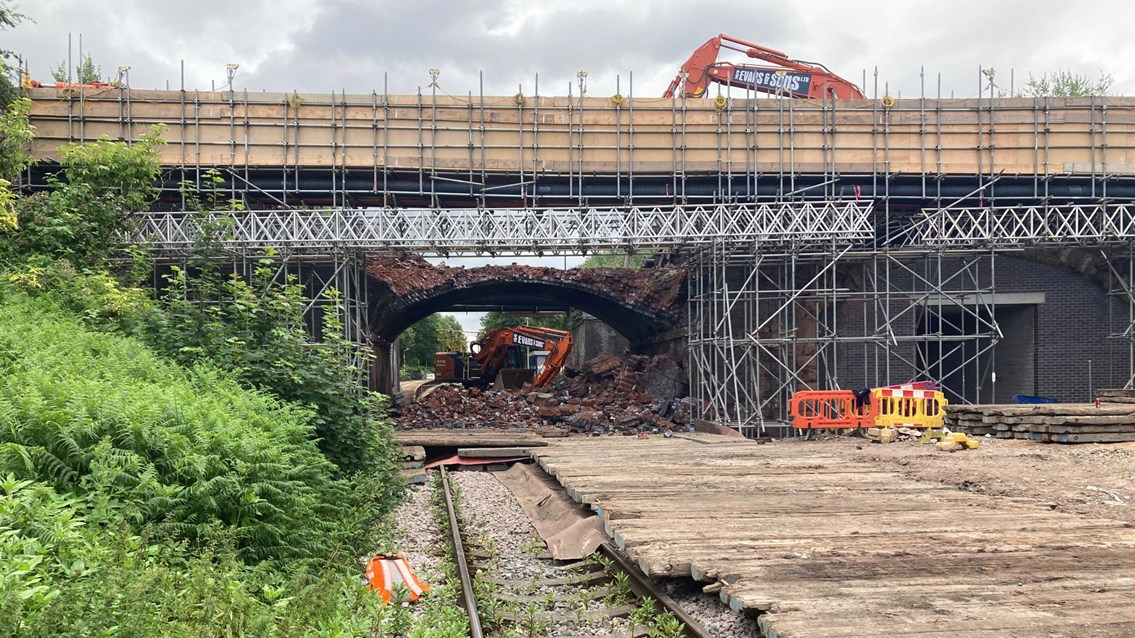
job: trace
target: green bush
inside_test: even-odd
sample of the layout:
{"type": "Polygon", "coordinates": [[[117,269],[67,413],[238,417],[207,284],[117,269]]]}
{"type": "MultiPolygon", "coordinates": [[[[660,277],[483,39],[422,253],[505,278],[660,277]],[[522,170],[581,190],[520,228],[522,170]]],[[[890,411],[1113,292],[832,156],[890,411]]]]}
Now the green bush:
{"type": "Polygon", "coordinates": [[[360,519],[357,498],[349,482],[335,478],[336,469],[319,451],[312,438],[312,411],[242,388],[225,374],[205,366],[187,370],[160,358],[136,340],[86,331],[77,320],[58,316],[45,301],[10,292],[0,306],[0,473],[47,482],[60,491],[94,498],[98,510],[115,509],[114,515],[137,525],[150,525],[159,533],[201,544],[231,535],[239,556],[246,561],[273,559],[325,559],[338,549],[337,522],[360,519]]]}
{"type": "Polygon", "coordinates": [[[338,636],[381,636],[384,621],[394,613],[362,586],[357,574],[335,569],[296,572],[290,575],[263,569],[252,569],[240,562],[224,543],[197,553],[180,544],[157,542],[117,517],[105,517],[97,497],[61,494],[44,483],[0,477],[0,624],[0,638],[123,636],[127,637],[338,636]]]}
{"type": "Polygon", "coordinates": [[[345,341],[335,308],[323,315],[323,342],[311,344],[304,322],[305,297],[302,286],[291,279],[281,282],[274,279],[278,264],[268,256],[259,262],[250,282],[207,269],[194,274],[175,268],[159,301],[164,315],[148,327],[146,341],[160,352],[186,365],[203,361],[234,373],[245,383],[287,401],[313,407],[312,423],[322,451],[346,475],[363,473],[385,477],[390,485],[390,508],[398,501],[400,478],[391,439],[393,427],[386,418],[386,397],[360,388],[361,371],[350,362],[349,353],[354,346],[345,341]]]}
{"type": "MultiPolygon", "coordinates": [[[[121,246],[121,238],[131,224],[130,213],[144,210],[157,191],[157,179],[160,173],[158,151],[163,143],[161,127],[155,127],[131,146],[104,138],[81,145],[70,144],[59,148],[63,170],[60,175],[47,177],[52,190],[17,199],[12,206],[15,220],[0,226],[0,260],[14,262],[34,255],[67,259],[77,266],[99,265],[121,246]]],[[[8,164],[1,159],[8,155],[0,151],[0,171],[8,164]]],[[[20,129],[17,121],[1,128],[20,129]]],[[[24,127],[24,131],[30,140],[30,128],[24,127]]],[[[17,105],[11,109],[18,114],[17,105]]]]}

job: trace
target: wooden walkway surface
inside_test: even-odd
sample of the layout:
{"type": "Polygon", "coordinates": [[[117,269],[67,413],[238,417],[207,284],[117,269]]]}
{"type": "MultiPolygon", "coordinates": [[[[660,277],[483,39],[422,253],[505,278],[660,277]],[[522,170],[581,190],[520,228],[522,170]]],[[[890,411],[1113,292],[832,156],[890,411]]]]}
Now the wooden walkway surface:
{"type": "Polygon", "coordinates": [[[948,486],[912,480],[874,466],[810,452],[806,443],[758,445],[713,435],[683,434],[673,438],[564,438],[530,453],[578,501],[591,505],[604,520],[607,531],[648,574],[723,583],[720,597],[734,608],[763,613],[758,620],[766,636],[782,638],[884,636],[966,637],[1135,636],[1135,530],[1123,522],[1064,514],[1036,501],[971,494],[948,486]]]}

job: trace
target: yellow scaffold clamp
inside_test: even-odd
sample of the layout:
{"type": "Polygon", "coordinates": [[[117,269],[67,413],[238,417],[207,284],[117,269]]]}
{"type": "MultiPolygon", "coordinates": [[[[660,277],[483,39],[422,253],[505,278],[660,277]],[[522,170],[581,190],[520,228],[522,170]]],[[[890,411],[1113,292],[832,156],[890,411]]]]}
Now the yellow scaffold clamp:
{"type": "Polygon", "coordinates": [[[727,98],[723,95],[719,95],[714,98],[713,103],[714,106],[717,111],[722,111],[726,108],[727,102],[727,98]]]}
{"type": "Polygon", "coordinates": [[[302,105],[304,101],[302,97],[295,93],[288,97],[288,105],[294,109],[298,109],[302,105]]]}
{"type": "Polygon", "coordinates": [[[881,100],[881,105],[887,109],[892,108],[895,104],[895,99],[888,94],[885,94],[881,100]]]}
{"type": "Polygon", "coordinates": [[[623,104],[624,100],[624,96],[618,93],[611,96],[611,102],[614,107],[619,107],[623,104]]]}
{"type": "Polygon", "coordinates": [[[522,92],[518,92],[518,93],[514,95],[514,102],[519,106],[524,106],[526,102],[526,99],[522,92]]]}

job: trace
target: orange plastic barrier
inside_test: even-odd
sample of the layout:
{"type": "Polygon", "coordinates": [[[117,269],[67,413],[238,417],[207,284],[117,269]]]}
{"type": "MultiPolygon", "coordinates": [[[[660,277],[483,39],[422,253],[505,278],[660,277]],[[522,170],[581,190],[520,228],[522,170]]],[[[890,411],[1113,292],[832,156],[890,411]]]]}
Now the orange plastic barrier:
{"type": "Polygon", "coordinates": [[[880,427],[902,426],[916,428],[931,428],[938,429],[943,426],[944,410],[948,402],[941,391],[898,388],[876,388],[871,392],[871,409],[874,425],[880,427]]]}
{"type": "Polygon", "coordinates": [[[852,429],[872,426],[875,422],[869,406],[857,406],[854,394],[848,390],[838,391],[802,391],[794,393],[790,401],[790,413],[792,417],[792,427],[799,429],[852,429]]]}

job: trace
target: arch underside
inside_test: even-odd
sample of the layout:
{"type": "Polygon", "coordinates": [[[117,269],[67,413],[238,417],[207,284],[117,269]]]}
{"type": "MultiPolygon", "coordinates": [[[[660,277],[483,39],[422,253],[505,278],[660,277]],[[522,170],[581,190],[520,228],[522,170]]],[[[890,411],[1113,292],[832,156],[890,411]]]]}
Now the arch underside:
{"type": "Polygon", "coordinates": [[[408,327],[432,314],[457,308],[485,310],[490,308],[544,310],[578,309],[601,320],[632,342],[639,342],[674,326],[677,318],[669,314],[647,309],[629,302],[587,287],[570,283],[552,283],[544,281],[520,281],[513,279],[500,279],[456,287],[448,287],[431,290],[393,304],[379,304],[372,308],[371,325],[375,337],[383,341],[391,342],[408,327]]]}

